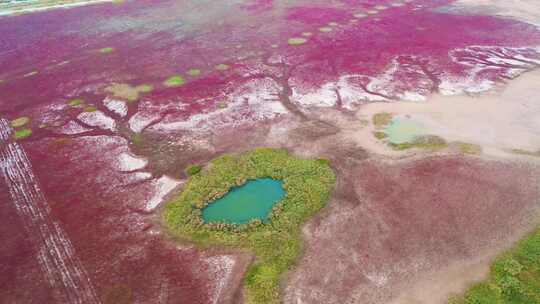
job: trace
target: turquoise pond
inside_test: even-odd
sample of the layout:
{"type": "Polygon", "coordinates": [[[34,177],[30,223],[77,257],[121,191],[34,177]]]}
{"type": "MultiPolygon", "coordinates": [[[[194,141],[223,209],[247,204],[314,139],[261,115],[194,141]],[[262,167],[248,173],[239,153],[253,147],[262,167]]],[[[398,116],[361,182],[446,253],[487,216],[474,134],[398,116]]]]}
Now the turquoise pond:
{"type": "Polygon", "coordinates": [[[212,202],[202,210],[202,217],[205,223],[214,222],[224,222],[236,224],[244,224],[253,219],[259,219],[264,222],[268,220],[268,216],[274,205],[281,201],[285,195],[285,191],[283,188],[283,182],[269,178],[259,178],[261,179],[251,180],[239,187],[232,188],[226,195],[219,199],[212,202]]]}
{"type": "Polygon", "coordinates": [[[389,142],[393,144],[411,143],[417,137],[425,134],[425,130],[423,126],[417,122],[411,119],[405,118],[401,118],[397,117],[392,120],[392,122],[385,128],[384,132],[387,134],[389,142]]]}

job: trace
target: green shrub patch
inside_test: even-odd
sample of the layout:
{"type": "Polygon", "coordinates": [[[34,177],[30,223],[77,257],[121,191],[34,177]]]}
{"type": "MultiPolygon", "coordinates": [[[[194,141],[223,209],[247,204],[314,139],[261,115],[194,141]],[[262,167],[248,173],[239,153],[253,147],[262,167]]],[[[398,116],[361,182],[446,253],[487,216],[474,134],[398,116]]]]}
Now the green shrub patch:
{"type": "Polygon", "coordinates": [[[167,204],[164,213],[164,222],[173,235],[191,241],[203,247],[216,245],[250,250],[255,254],[256,260],[249,268],[244,281],[246,303],[280,303],[279,283],[283,273],[291,269],[301,250],[301,227],[304,222],[326,205],[335,182],[335,176],[328,161],[296,158],[286,151],[266,148],[260,148],[240,155],[225,155],[211,161],[205,170],[191,176],[182,191],[167,204]],[[228,223],[205,223],[201,217],[202,211],[208,204],[228,193],[231,188],[245,184],[249,180],[267,177],[283,181],[283,186],[286,192],[284,199],[275,205],[271,212],[267,223],[255,220],[243,225],[236,225],[228,223]]]}

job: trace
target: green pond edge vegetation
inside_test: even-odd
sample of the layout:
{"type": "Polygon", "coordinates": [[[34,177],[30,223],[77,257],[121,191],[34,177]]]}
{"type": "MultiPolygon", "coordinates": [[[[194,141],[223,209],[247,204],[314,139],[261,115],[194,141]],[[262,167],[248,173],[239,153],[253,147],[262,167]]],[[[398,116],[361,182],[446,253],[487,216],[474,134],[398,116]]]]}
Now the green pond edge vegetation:
{"type": "Polygon", "coordinates": [[[497,257],[491,265],[490,272],[488,279],[482,282],[473,285],[462,295],[452,297],[447,303],[452,304],[540,304],[540,226],[533,232],[516,244],[513,248],[497,257]]]}
{"type": "Polygon", "coordinates": [[[252,151],[237,155],[228,154],[212,160],[205,169],[191,176],[185,185],[182,192],[177,195],[166,205],[163,216],[165,225],[175,237],[192,242],[202,247],[219,246],[246,249],[255,254],[255,260],[250,266],[244,279],[245,303],[280,303],[280,282],[282,275],[293,267],[301,252],[301,225],[325,206],[330,196],[336,180],[335,175],[326,159],[302,159],[291,155],[285,150],[265,148],[259,148],[252,151]],[[267,177],[282,181],[286,193],[284,198],[273,207],[267,223],[255,219],[246,225],[236,225],[224,223],[204,223],[201,216],[203,207],[226,194],[231,188],[245,184],[249,180],[267,177]]]}
{"type": "Polygon", "coordinates": [[[375,129],[372,134],[377,139],[384,142],[395,151],[402,151],[412,149],[420,149],[430,151],[436,151],[448,148],[453,148],[463,154],[469,154],[478,155],[482,153],[482,149],[481,146],[475,144],[458,141],[447,142],[444,138],[436,135],[430,134],[416,136],[411,142],[398,143],[398,144],[389,142],[387,133],[383,130],[390,124],[391,124],[394,118],[394,114],[386,112],[381,112],[373,115],[372,119],[372,123],[375,129]]]}

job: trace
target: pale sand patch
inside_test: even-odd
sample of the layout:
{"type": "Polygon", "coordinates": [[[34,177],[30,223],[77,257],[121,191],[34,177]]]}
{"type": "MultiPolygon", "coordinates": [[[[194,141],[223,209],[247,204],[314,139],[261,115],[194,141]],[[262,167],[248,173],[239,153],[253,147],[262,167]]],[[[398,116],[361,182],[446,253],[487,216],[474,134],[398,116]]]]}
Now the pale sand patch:
{"type": "Polygon", "coordinates": [[[460,7],[464,6],[464,9],[471,9],[475,13],[481,13],[493,15],[506,16],[536,24],[536,25],[540,25],[540,2],[537,0],[458,0],[452,5],[455,6],[460,7]]]}
{"type": "MultiPolygon", "coordinates": [[[[429,98],[427,102],[423,103],[398,102],[392,103],[373,103],[363,106],[357,114],[358,118],[370,121],[375,113],[387,112],[399,115],[406,115],[425,126],[428,133],[442,137],[448,141],[459,141],[476,144],[483,147],[485,153],[500,156],[512,149],[520,149],[530,151],[540,150],[540,104],[538,100],[538,83],[540,83],[540,71],[535,71],[524,75],[511,82],[503,90],[480,96],[447,96],[435,95],[429,98]]],[[[350,134],[363,146],[372,151],[384,154],[392,154],[387,147],[379,141],[373,139],[374,126],[370,123],[368,127],[350,134]]]]}
{"type": "Polygon", "coordinates": [[[229,284],[233,269],[235,265],[235,260],[231,256],[224,255],[220,256],[215,256],[211,257],[206,260],[208,264],[210,273],[216,277],[213,281],[214,285],[214,290],[212,299],[211,303],[215,304],[219,303],[222,295],[225,291],[226,285],[229,284]]]}
{"type": "Polygon", "coordinates": [[[151,87],[146,85],[132,86],[128,84],[124,83],[115,83],[105,88],[106,92],[113,94],[113,96],[119,98],[124,99],[128,101],[137,101],[142,93],[150,92],[152,89],[151,87]]]}
{"type": "Polygon", "coordinates": [[[147,165],[148,161],[144,158],[141,158],[133,155],[127,152],[123,152],[125,153],[121,153],[118,157],[118,161],[117,165],[120,171],[129,171],[138,170],[143,168],[147,165]]]}
{"type": "Polygon", "coordinates": [[[151,198],[146,204],[145,210],[150,211],[154,210],[164,199],[167,195],[177,187],[181,182],[170,177],[166,176],[162,176],[162,177],[152,182],[154,185],[155,189],[154,193],[151,198]]]}
{"type": "Polygon", "coordinates": [[[0,4],[0,16],[16,15],[20,14],[36,12],[54,9],[63,8],[65,9],[74,7],[116,1],[114,0],[50,0],[46,1],[38,1],[16,2],[9,2],[5,4],[0,4]]]}
{"type": "Polygon", "coordinates": [[[114,120],[103,113],[103,112],[99,111],[96,111],[92,112],[84,112],[80,113],[77,117],[79,119],[83,122],[91,126],[98,127],[102,129],[108,129],[112,131],[114,131],[116,127],[116,124],[114,120]]]}
{"type": "Polygon", "coordinates": [[[114,112],[123,117],[127,115],[127,111],[128,109],[126,104],[124,101],[113,99],[106,97],[103,102],[106,107],[110,110],[114,112]]]}

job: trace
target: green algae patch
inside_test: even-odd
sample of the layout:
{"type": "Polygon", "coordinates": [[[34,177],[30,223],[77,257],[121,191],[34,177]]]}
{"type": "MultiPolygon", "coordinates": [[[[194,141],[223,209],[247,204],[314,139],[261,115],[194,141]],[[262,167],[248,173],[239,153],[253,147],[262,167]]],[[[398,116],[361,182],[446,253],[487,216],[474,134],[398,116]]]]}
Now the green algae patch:
{"type": "Polygon", "coordinates": [[[457,147],[461,153],[474,155],[478,155],[482,153],[482,147],[478,145],[470,143],[462,142],[454,142],[453,145],[457,146],[457,147]]]}
{"type": "Polygon", "coordinates": [[[443,149],[449,146],[443,138],[435,135],[423,135],[421,136],[416,136],[413,140],[409,142],[405,142],[395,143],[390,142],[391,147],[396,150],[404,150],[408,149],[415,148],[434,151],[443,149]]]}
{"type": "Polygon", "coordinates": [[[26,138],[32,135],[32,130],[28,128],[24,128],[22,129],[16,130],[13,135],[14,139],[16,139],[17,140],[26,138]]]}
{"type": "Polygon", "coordinates": [[[372,121],[375,127],[378,128],[384,127],[392,122],[393,116],[393,114],[385,112],[381,112],[383,113],[378,113],[374,115],[373,116],[372,121]]]}
{"type": "Polygon", "coordinates": [[[146,142],[146,140],[144,136],[140,133],[134,133],[130,138],[130,142],[136,147],[142,147],[146,142]]]}
{"type": "Polygon", "coordinates": [[[166,81],[165,79],[164,85],[168,87],[176,87],[181,86],[185,84],[185,80],[182,76],[178,75],[170,77],[166,81]]]}
{"type": "Polygon", "coordinates": [[[141,93],[148,93],[153,91],[154,87],[151,85],[147,84],[143,84],[135,87],[136,90],[141,93]]]}
{"type": "Polygon", "coordinates": [[[68,102],[68,105],[74,107],[78,107],[84,104],[84,100],[80,98],[76,98],[71,100],[68,102]]]}
{"type": "Polygon", "coordinates": [[[367,17],[367,14],[363,13],[357,13],[353,15],[355,18],[363,18],[367,17]]]}
{"type": "Polygon", "coordinates": [[[328,26],[332,26],[333,27],[338,26],[338,23],[336,22],[332,22],[328,23],[328,26]]]}
{"type": "Polygon", "coordinates": [[[328,33],[332,31],[333,29],[330,27],[323,27],[319,28],[319,31],[323,33],[328,33]]]}
{"type": "Polygon", "coordinates": [[[26,125],[30,122],[30,118],[25,116],[24,117],[20,117],[15,119],[10,122],[12,123],[10,123],[13,128],[18,128],[22,127],[26,125]]]}
{"type": "Polygon", "coordinates": [[[202,171],[202,166],[200,165],[189,165],[185,171],[188,176],[192,176],[198,174],[202,171]]]}
{"type": "Polygon", "coordinates": [[[108,54],[114,52],[115,49],[111,47],[104,47],[106,48],[102,48],[98,51],[103,54],[108,54]]]}
{"type": "Polygon", "coordinates": [[[191,241],[202,247],[221,246],[250,250],[255,254],[256,260],[249,268],[244,280],[245,295],[246,303],[280,303],[280,282],[283,274],[292,268],[300,254],[301,246],[301,225],[326,205],[335,183],[335,176],[328,161],[322,160],[297,158],[284,150],[261,148],[242,154],[236,155],[224,155],[211,161],[207,168],[190,177],[181,193],[177,194],[165,207],[163,219],[172,234],[182,239],[191,241]],[[216,200],[222,198],[233,188],[244,185],[249,181],[267,178],[281,182],[285,193],[283,199],[273,206],[266,223],[259,219],[255,219],[245,224],[235,224],[224,222],[205,222],[202,217],[203,209],[216,200]]]}
{"type": "Polygon", "coordinates": [[[229,65],[225,64],[219,64],[215,66],[215,69],[219,71],[225,71],[229,69],[230,67],[229,65]]]}
{"type": "Polygon", "coordinates": [[[185,73],[188,75],[194,77],[201,75],[201,70],[199,69],[192,68],[194,69],[190,69],[185,73]]]}
{"type": "Polygon", "coordinates": [[[530,156],[536,157],[540,157],[540,151],[531,151],[520,149],[512,149],[511,152],[516,154],[530,156]]]}
{"type": "Polygon", "coordinates": [[[96,112],[97,110],[97,108],[95,106],[91,105],[84,107],[83,110],[85,112],[96,112]]]}
{"type": "Polygon", "coordinates": [[[464,295],[455,296],[449,299],[448,304],[496,304],[515,303],[526,304],[540,303],[540,226],[534,231],[523,239],[513,248],[497,257],[491,265],[488,279],[482,282],[474,284],[466,291],[464,295]]]}
{"type": "Polygon", "coordinates": [[[105,88],[105,92],[110,93],[115,97],[120,98],[126,100],[130,102],[137,101],[142,93],[147,93],[153,91],[153,86],[146,84],[136,86],[132,86],[128,84],[124,83],[114,83],[105,88]]]}
{"type": "Polygon", "coordinates": [[[303,32],[301,35],[305,37],[309,37],[313,36],[313,33],[309,32],[303,32]]]}
{"type": "Polygon", "coordinates": [[[377,132],[373,132],[374,137],[375,137],[380,140],[387,138],[387,134],[385,132],[379,131],[375,131],[377,132]]]}
{"type": "Polygon", "coordinates": [[[307,39],[299,37],[296,37],[288,39],[288,44],[291,45],[301,45],[306,43],[307,41],[307,39]]]}

